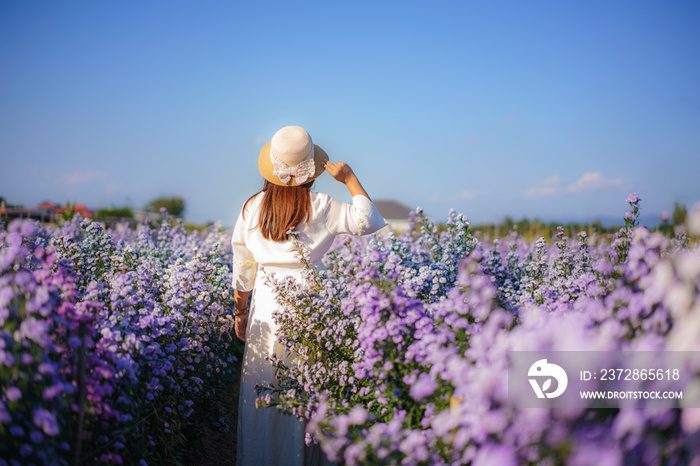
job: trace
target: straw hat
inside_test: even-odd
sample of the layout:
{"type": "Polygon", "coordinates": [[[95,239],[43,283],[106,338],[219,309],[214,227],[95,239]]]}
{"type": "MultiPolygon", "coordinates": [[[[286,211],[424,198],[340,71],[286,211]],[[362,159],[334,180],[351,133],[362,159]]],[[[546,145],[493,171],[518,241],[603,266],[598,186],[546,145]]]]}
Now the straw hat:
{"type": "Polygon", "coordinates": [[[298,186],[312,181],[324,172],[323,163],[330,159],[325,151],[313,142],[307,131],[298,126],[287,126],[277,131],[272,138],[260,151],[258,164],[261,175],[267,180],[274,184],[282,186],[298,186]]]}

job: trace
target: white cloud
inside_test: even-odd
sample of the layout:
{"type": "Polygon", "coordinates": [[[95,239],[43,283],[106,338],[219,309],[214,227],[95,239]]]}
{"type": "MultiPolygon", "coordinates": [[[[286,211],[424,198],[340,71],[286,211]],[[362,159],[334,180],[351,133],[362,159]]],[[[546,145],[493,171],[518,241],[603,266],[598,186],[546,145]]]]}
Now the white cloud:
{"type": "Polygon", "coordinates": [[[610,186],[619,186],[623,183],[623,178],[609,179],[605,179],[600,172],[591,172],[585,174],[574,183],[568,186],[567,189],[570,192],[575,192],[584,189],[593,189],[610,186]]]}
{"type": "Polygon", "coordinates": [[[543,183],[548,185],[557,184],[560,182],[560,178],[559,175],[554,175],[550,177],[545,179],[542,181],[543,183]]]}
{"type": "Polygon", "coordinates": [[[477,192],[471,191],[466,190],[459,193],[455,196],[455,199],[464,200],[471,200],[475,199],[481,195],[477,192]]]}
{"type": "Polygon", "coordinates": [[[536,180],[531,187],[526,190],[522,195],[527,198],[540,197],[549,197],[561,194],[564,191],[572,193],[582,190],[589,190],[612,186],[618,186],[622,185],[624,180],[622,178],[608,179],[604,178],[601,172],[590,172],[584,174],[575,182],[564,187],[559,175],[554,175],[544,179],[536,180]]]}
{"type": "Polygon", "coordinates": [[[559,190],[560,188],[553,186],[533,186],[524,193],[524,197],[543,197],[555,195],[559,190]]]}
{"type": "Polygon", "coordinates": [[[104,180],[108,172],[106,171],[77,171],[61,176],[58,180],[59,183],[72,185],[104,180]]]}
{"type": "Polygon", "coordinates": [[[558,193],[561,189],[560,182],[560,178],[558,174],[556,174],[544,179],[536,180],[534,185],[529,188],[522,196],[529,198],[534,197],[543,197],[552,196],[558,193]]]}

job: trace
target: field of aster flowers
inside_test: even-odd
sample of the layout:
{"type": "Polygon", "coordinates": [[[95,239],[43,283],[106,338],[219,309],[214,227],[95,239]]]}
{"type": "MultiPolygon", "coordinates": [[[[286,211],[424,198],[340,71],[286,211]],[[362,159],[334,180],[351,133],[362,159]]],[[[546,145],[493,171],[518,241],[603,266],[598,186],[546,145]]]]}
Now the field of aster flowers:
{"type": "MultiPolygon", "coordinates": [[[[554,237],[527,242],[516,234],[493,240],[472,235],[466,217],[452,212],[446,225],[439,228],[417,210],[407,235],[348,239],[325,258],[327,271],[307,270],[305,284],[275,282],[284,311],[277,315],[283,343],[300,356],[294,368],[269,355],[278,370],[278,384],[259,388],[260,404],[279,408],[307,421],[308,440],[319,442],[330,459],[351,464],[668,464],[690,464],[700,461],[700,408],[645,409],[518,409],[507,401],[508,352],[513,350],[700,351],[700,205],[691,213],[686,234],[670,238],[637,226],[640,198],[630,194],[624,227],[613,235],[566,237],[562,230],[554,237]]],[[[233,335],[229,233],[214,226],[203,233],[187,233],[181,225],[165,222],[158,228],[103,230],[99,224],[78,218],[59,227],[17,221],[0,227],[0,464],[181,463],[192,433],[214,425],[223,430],[234,421],[223,414],[220,401],[230,390],[241,346],[233,335]]],[[[690,367],[696,388],[700,389],[700,367],[690,367]]]]}
{"type": "MultiPolygon", "coordinates": [[[[508,401],[508,351],[557,351],[700,351],[700,248],[684,234],[671,239],[638,226],[639,197],[633,194],[627,200],[631,208],[625,215],[625,227],[609,237],[589,237],[585,232],[568,239],[561,230],[549,242],[543,237],[529,244],[516,234],[495,241],[479,240],[470,234],[465,217],[453,214],[442,232],[417,211],[412,230],[407,236],[350,241],[327,257],[327,272],[308,271],[306,288],[287,282],[277,282],[284,310],[277,316],[286,346],[300,355],[298,366],[286,367],[277,359],[279,386],[260,387],[261,401],[308,420],[307,431],[332,460],[353,464],[471,464],[475,465],[548,464],[700,464],[700,408],[640,408],[596,409],[588,408],[518,409],[508,401]]],[[[697,205],[687,227],[690,234],[700,235],[700,209],[697,205]]],[[[700,389],[700,368],[697,357],[691,371],[690,389],[700,389]]]]}
{"type": "Polygon", "coordinates": [[[237,366],[232,328],[231,256],[227,233],[214,227],[203,234],[186,232],[181,226],[165,222],[158,230],[144,226],[136,232],[127,228],[105,231],[98,223],[77,218],[58,227],[15,221],[0,230],[0,464],[177,464],[183,457],[192,434],[214,424],[225,430],[230,421],[222,413],[220,400],[232,381],[237,366]]]}

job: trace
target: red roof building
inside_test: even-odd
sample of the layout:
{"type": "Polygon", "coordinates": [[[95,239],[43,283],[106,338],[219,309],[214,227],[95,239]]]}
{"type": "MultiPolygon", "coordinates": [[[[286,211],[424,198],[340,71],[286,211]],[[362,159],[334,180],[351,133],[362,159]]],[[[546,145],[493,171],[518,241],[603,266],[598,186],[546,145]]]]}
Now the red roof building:
{"type": "Polygon", "coordinates": [[[26,218],[35,219],[44,222],[51,222],[56,221],[66,212],[71,210],[75,213],[79,213],[84,218],[88,218],[92,219],[94,216],[94,212],[88,209],[85,204],[73,204],[60,207],[49,201],[44,202],[35,207],[29,208],[7,208],[4,202],[0,206],[0,215],[8,219],[19,218],[26,218]]]}

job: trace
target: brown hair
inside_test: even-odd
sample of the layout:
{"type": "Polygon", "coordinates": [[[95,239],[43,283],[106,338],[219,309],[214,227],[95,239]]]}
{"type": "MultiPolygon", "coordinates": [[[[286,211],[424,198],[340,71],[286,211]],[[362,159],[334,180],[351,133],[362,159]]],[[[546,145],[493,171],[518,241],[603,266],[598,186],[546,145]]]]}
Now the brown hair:
{"type": "Polygon", "coordinates": [[[300,186],[279,186],[265,180],[263,189],[249,198],[244,205],[243,210],[244,215],[248,203],[261,192],[264,193],[259,214],[258,225],[264,238],[274,241],[286,241],[288,237],[288,231],[309,220],[311,216],[311,204],[310,191],[313,181],[307,183],[300,186]]]}

